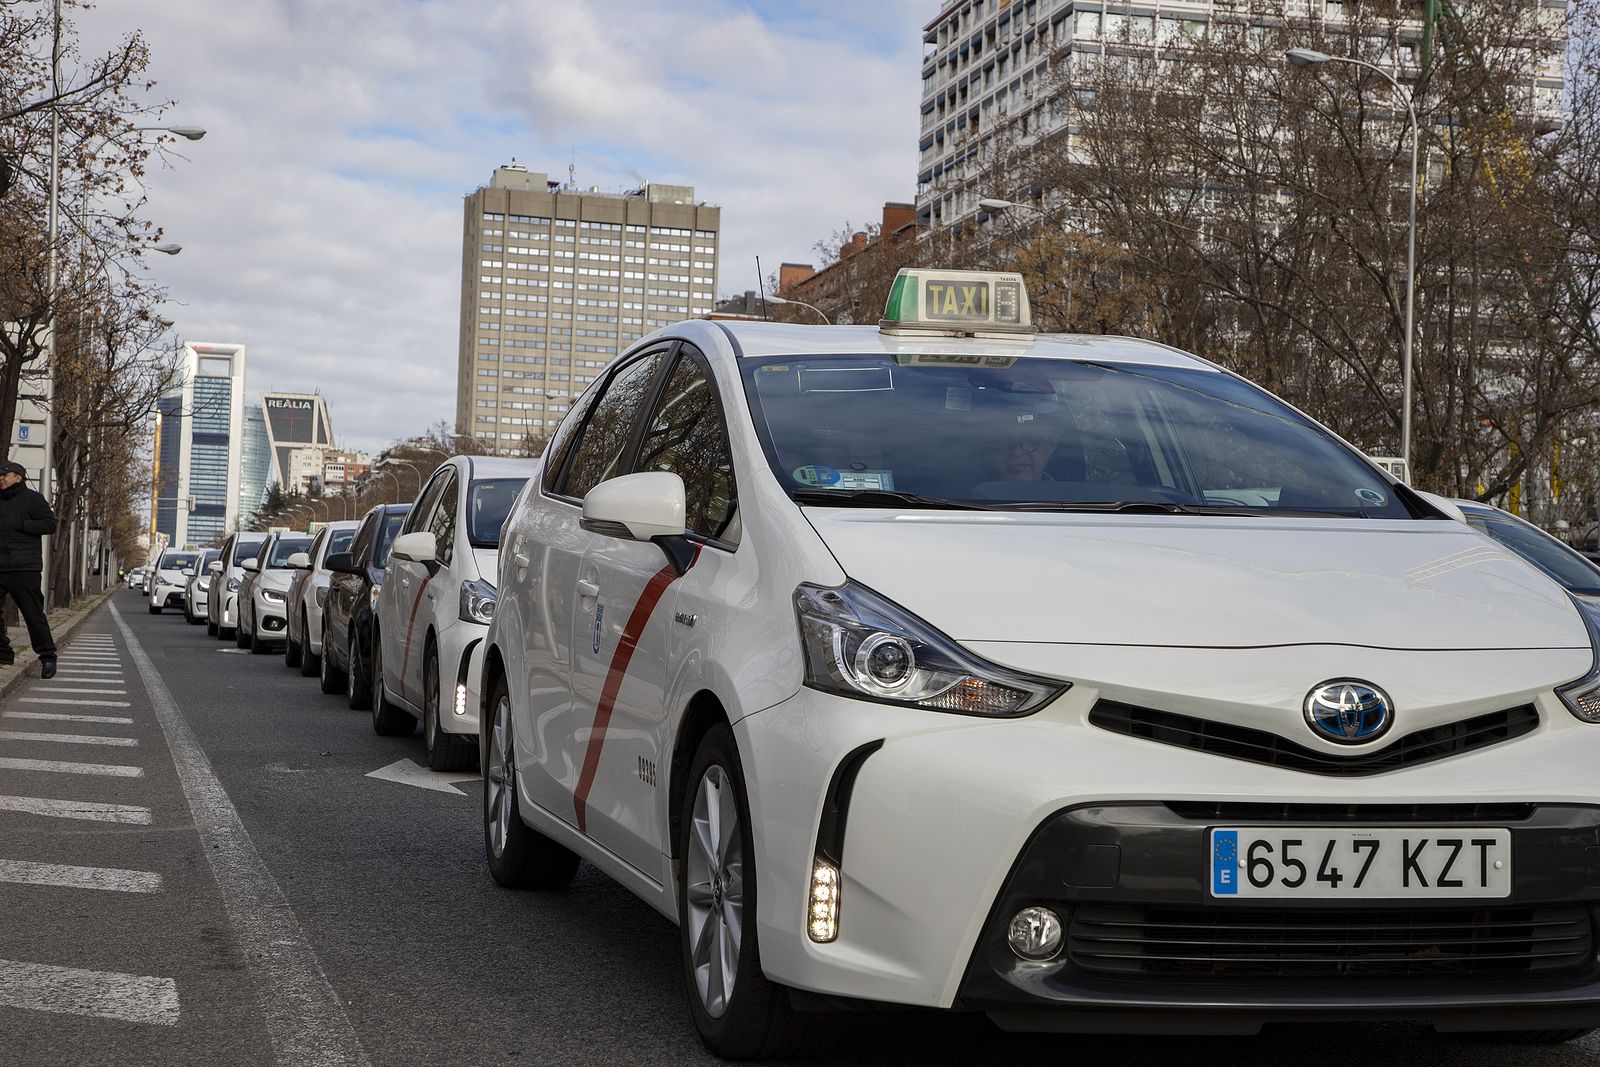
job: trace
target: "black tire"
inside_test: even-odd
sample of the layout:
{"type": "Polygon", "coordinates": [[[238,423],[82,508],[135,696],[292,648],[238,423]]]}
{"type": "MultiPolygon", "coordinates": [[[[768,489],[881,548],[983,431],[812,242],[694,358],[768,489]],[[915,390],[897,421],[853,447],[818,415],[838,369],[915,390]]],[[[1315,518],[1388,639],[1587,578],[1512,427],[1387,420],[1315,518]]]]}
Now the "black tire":
{"type": "Polygon", "coordinates": [[[338,668],[334,662],[326,626],[324,626],[323,639],[323,653],[320,659],[319,681],[321,692],[330,695],[337,695],[345,692],[347,684],[346,673],[338,668]]]}
{"type": "Polygon", "coordinates": [[[196,621],[190,611],[187,600],[185,600],[182,610],[184,618],[186,623],[192,624],[196,621]]]}
{"type": "Polygon", "coordinates": [[[163,610],[161,606],[157,605],[148,605],[147,609],[149,614],[156,615],[162,614],[163,610]]]}
{"type": "Polygon", "coordinates": [[[307,643],[302,650],[299,665],[301,675],[305,677],[314,677],[320,673],[320,664],[321,656],[315,655],[310,652],[309,639],[309,625],[303,611],[301,631],[307,643]]]}
{"type": "Polygon", "coordinates": [[[372,696],[370,679],[362,674],[356,652],[355,638],[353,634],[347,640],[347,655],[345,675],[346,685],[345,690],[348,706],[353,710],[370,710],[372,696]]]}
{"type": "Polygon", "coordinates": [[[235,640],[237,632],[237,628],[231,628],[225,627],[219,624],[216,635],[220,641],[225,641],[235,640]]]}
{"type": "MultiPolygon", "coordinates": [[[[684,814],[678,831],[676,871],[682,968],[691,1014],[703,1043],[717,1056],[735,1060],[812,1057],[825,1051],[836,1034],[837,1019],[824,1013],[795,1011],[787,988],[767,979],[762,970],[755,924],[758,884],[754,860],[753,837],[742,767],[731,727],[724,723],[713,728],[700,743],[688,775],[684,814]],[[734,972],[734,983],[718,1015],[712,1016],[698,987],[689,910],[690,848],[700,849],[693,839],[695,801],[707,777],[715,773],[730,790],[737,815],[741,856],[737,858],[742,900],[738,957],[734,972]]],[[[712,910],[720,906],[727,883],[719,875],[712,910]]],[[[717,917],[713,913],[702,926],[709,932],[717,917]]]]}
{"type": "Polygon", "coordinates": [[[1485,1042],[1526,1045],[1549,1045],[1565,1043],[1580,1039],[1596,1032],[1592,1027],[1584,1029],[1552,1029],[1548,1030],[1493,1032],[1474,1035],[1478,1040],[1485,1042]]]}
{"type": "Polygon", "coordinates": [[[234,631],[234,639],[236,647],[243,649],[248,648],[251,640],[251,635],[244,625],[244,621],[241,617],[234,631]]]}
{"type": "Polygon", "coordinates": [[[373,731],[380,736],[410,737],[414,732],[417,724],[415,719],[403,709],[389,701],[383,672],[382,651],[380,635],[375,629],[373,636],[372,653],[370,660],[372,676],[369,684],[373,731]]]}
{"type": "Polygon", "coordinates": [[[248,641],[249,649],[252,654],[263,655],[270,653],[272,651],[272,647],[270,643],[259,636],[259,634],[251,632],[248,641]]]}
{"type": "Polygon", "coordinates": [[[490,756],[485,767],[483,817],[486,862],[493,879],[505,888],[559,890],[571,885],[580,861],[575,853],[528,826],[520,817],[520,803],[517,797],[514,745],[510,719],[508,690],[503,678],[496,683],[490,702],[490,721],[485,730],[490,756]]]}
{"type": "Polygon", "coordinates": [[[430,640],[425,655],[423,681],[424,716],[423,723],[426,756],[429,768],[435,771],[458,771],[472,768],[477,763],[477,747],[475,738],[449,734],[443,730],[440,722],[441,690],[437,649],[430,640]]]}
{"type": "Polygon", "coordinates": [[[192,625],[200,625],[206,622],[205,618],[201,616],[190,614],[186,608],[186,617],[188,622],[192,625]]]}
{"type": "Polygon", "coordinates": [[[304,656],[302,645],[291,637],[286,636],[284,651],[285,668],[295,668],[300,667],[304,656]]]}
{"type": "Polygon", "coordinates": [[[206,632],[208,636],[216,637],[218,633],[218,628],[217,624],[208,618],[206,621],[206,632]]]}

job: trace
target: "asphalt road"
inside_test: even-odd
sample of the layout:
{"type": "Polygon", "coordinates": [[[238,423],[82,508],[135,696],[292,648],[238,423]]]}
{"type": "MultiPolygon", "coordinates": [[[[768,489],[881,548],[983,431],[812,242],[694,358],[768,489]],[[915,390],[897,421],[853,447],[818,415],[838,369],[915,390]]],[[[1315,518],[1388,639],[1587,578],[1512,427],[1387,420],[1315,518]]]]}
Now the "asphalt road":
{"type": "MultiPolygon", "coordinates": [[[[484,870],[476,780],[460,781],[461,794],[369,777],[400,760],[422,760],[421,740],[374,736],[368,715],[351,711],[273,656],[251,656],[184,623],[180,615],[148,616],[140,599],[123,593],[88,621],[64,651],[60,678],[27,686],[0,706],[0,1064],[605,1064],[711,1063],[688,1023],[672,925],[586,865],[568,893],[502,891],[484,870]]],[[[979,1017],[888,1012],[853,1017],[828,1064],[1001,1064],[1072,1057],[1099,1065],[1282,1064],[1568,1065],[1600,1062],[1600,1037],[1553,1048],[1528,1048],[1441,1037],[1423,1028],[1387,1025],[1282,1027],[1248,1040],[1007,1036],[979,1017]]]]}

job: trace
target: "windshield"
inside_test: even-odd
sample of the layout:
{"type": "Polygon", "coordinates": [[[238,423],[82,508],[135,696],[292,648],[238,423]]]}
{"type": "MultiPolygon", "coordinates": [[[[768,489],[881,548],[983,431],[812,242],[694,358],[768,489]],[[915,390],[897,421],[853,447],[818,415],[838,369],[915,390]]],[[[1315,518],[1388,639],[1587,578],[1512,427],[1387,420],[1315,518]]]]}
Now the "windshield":
{"type": "Polygon", "coordinates": [[[299,536],[294,537],[282,536],[277,539],[272,548],[267,564],[268,568],[286,568],[289,557],[297,553],[307,551],[310,545],[311,537],[299,536]]]}
{"type": "Polygon", "coordinates": [[[1550,535],[1519,518],[1501,512],[1462,507],[1463,513],[1470,525],[1489,536],[1540,570],[1573,593],[1595,596],[1600,594],[1600,568],[1550,535]]]}
{"type": "Polygon", "coordinates": [[[196,558],[196,553],[188,552],[168,552],[163,554],[158,569],[164,569],[181,570],[192,566],[196,558]]]}
{"type": "Polygon", "coordinates": [[[527,479],[474,480],[471,484],[467,513],[469,540],[475,547],[498,547],[501,529],[517,495],[525,484],[527,479]]]}
{"type": "Polygon", "coordinates": [[[1330,434],[1262,391],[1233,376],[1205,369],[1103,364],[1032,357],[894,355],[751,359],[740,361],[747,395],[769,462],[792,497],[806,505],[962,506],[1011,510],[1136,510],[1263,514],[1275,512],[1373,518],[1407,518],[1412,513],[1380,474],[1330,434]]]}
{"type": "Polygon", "coordinates": [[[403,523],[409,506],[405,509],[388,515],[383,519],[379,531],[379,537],[374,553],[375,565],[381,567],[386,566],[391,546],[403,523]]]}
{"type": "Polygon", "coordinates": [[[240,566],[247,559],[254,558],[258,555],[264,539],[260,538],[247,540],[240,538],[234,545],[231,562],[233,566],[240,566]]]}

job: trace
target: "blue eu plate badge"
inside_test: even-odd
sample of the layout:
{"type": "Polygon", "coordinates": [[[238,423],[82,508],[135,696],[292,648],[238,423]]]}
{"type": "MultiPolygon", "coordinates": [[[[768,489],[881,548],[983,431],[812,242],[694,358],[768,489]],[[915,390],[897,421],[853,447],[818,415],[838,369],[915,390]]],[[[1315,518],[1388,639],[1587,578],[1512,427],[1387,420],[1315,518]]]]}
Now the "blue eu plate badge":
{"type": "Polygon", "coordinates": [[[1218,830],[1212,833],[1212,896],[1238,895],[1238,831],[1218,830]]]}

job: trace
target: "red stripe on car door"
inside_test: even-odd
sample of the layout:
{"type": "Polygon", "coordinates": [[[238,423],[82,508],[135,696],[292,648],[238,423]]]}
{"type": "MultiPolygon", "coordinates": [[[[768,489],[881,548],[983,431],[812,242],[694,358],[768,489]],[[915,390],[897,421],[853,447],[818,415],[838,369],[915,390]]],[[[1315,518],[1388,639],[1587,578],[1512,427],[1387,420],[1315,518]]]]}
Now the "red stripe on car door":
{"type": "Polygon", "coordinates": [[[427,574],[422,582],[413,604],[408,622],[404,646],[404,652],[400,676],[402,691],[404,684],[412,643],[412,635],[417,614],[427,586],[437,571],[427,574]]]}
{"type": "MultiPolygon", "coordinates": [[[[677,576],[675,569],[669,564],[652,576],[628,618],[611,661],[596,710],[578,783],[574,793],[576,824],[580,832],[586,832],[587,801],[592,788],[613,710],[620,686],[643,631],[660,600],[677,576]]],[[[698,559],[700,545],[696,547],[695,554],[690,566],[698,559]]]]}

